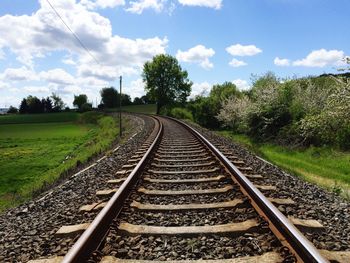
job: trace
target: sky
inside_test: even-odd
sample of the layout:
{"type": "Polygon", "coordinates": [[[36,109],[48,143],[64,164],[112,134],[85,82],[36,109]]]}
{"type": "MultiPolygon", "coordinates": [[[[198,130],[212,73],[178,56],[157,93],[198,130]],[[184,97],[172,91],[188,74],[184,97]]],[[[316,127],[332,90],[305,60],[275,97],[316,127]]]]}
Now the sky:
{"type": "Polygon", "coordinates": [[[94,105],[100,100],[99,92],[101,88],[108,86],[119,87],[119,76],[123,76],[123,91],[133,98],[145,94],[141,75],[143,64],[158,54],[167,53],[177,58],[182,68],[188,71],[190,79],[193,83],[191,96],[208,93],[213,85],[229,81],[235,83],[239,89],[249,89],[252,75],[261,75],[270,71],[283,78],[334,73],[344,65],[343,58],[350,55],[350,36],[349,32],[350,18],[350,1],[346,0],[38,0],[0,0],[0,107],[18,106],[22,98],[32,94],[40,98],[49,96],[53,92],[61,96],[68,106],[72,106],[74,95],[85,94],[94,105]],[[81,44],[69,30],[67,25],[79,39],[81,44]],[[52,9],[51,4],[57,12],[52,9]]]}

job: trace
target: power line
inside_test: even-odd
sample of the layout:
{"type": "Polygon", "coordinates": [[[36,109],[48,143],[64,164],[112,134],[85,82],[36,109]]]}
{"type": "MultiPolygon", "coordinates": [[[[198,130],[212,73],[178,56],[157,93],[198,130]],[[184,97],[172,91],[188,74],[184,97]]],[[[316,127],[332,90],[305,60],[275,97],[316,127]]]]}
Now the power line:
{"type": "Polygon", "coordinates": [[[102,66],[101,64],[96,58],[84,44],[79,38],[77,35],[69,26],[63,19],[62,17],[55,8],[50,2],[49,0],[46,0],[47,2],[56,14],[60,19],[62,22],[72,34],[79,43],[85,50],[95,61],[95,62],[101,66],[102,66]]]}

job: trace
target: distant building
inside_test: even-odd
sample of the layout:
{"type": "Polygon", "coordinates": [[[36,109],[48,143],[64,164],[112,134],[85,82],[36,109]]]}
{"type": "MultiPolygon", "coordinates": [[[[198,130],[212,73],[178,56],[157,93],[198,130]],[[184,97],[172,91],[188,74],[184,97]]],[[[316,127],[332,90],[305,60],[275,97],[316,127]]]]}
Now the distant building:
{"type": "Polygon", "coordinates": [[[7,113],[9,109],[7,108],[0,108],[0,115],[2,115],[7,114],[7,113]]]}

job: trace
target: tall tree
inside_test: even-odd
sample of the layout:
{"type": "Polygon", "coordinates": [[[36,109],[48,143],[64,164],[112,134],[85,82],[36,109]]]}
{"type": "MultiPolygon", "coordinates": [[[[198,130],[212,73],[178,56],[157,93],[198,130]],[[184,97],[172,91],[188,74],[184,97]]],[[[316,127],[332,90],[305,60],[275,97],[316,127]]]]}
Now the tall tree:
{"type": "Polygon", "coordinates": [[[182,69],[177,60],[177,59],[169,55],[160,54],[154,57],[153,60],[144,64],[142,77],[144,82],[146,83],[145,89],[148,93],[152,99],[156,100],[157,104],[157,114],[159,114],[161,109],[165,106],[177,102],[184,103],[189,95],[190,95],[192,83],[188,78],[188,72],[182,69]]]}
{"type": "Polygon", "coordinates": [[[65,104],[61,98],[57,94],[53,93],[52,92],[51,98],[53,101],[53,110],[54,112],[58,112],[64,109],[65,105],[65,104]]]}
{"type": "Polygon", "coordinates": [[[42,103],[40,99],[35,96],[31,96],[31,95],[26,98],[26,99],[28,107],[28,112],[31,113],[42,113],[44,112],[44,108],[42,103]]]}
{"type": "Polygon", "coordinates": [[[19,110],[20,114],[24,114],[28,113],[28,107],[27,100],[24,98],[23,98],[20,105],[19,110]]]}
{"type": "Polygon", "coordinates": [[[103,103],[105,108],[116,108],[119,104],[119,98],[118,91],[113,87],[106,88],[108,87],[104,88],[100,91],[100,92],[102,103],[103,103]]]}
{"type": "Polygon", "coordinates": [[[48,98],[44,99],[45,112],[49,113],[52,112],[53,108],[52,99],[51,101],[50,97],[46,97],[48,98]]]}
{"type": "Polygon", "coordinates": [[[82,110],[82,108],[83,104],[87,103],[87,95],[83,94],[81,94],[77,96],[74,95],[74,99],[73,104],[75,106],[80,110],[82,110]]]}

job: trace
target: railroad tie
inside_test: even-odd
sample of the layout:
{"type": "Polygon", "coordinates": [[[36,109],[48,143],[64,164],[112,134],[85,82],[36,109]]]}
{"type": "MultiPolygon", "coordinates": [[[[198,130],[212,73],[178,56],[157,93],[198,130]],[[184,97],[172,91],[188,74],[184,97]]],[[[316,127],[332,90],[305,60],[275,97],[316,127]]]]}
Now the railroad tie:
{"type": "Polygon", "coordinates": [[[120,176],[118,175],[124,175],[129,174],[133,171],[131,170],[120,170],[116,172],[116,175],[120,176]]]}
{"type": "Polygon", "coordinates": [[[111,197],[118,189],[107,189],[105,190],[100,190],[96,192],[96,195],[101,198],[111,197]]]}
{"type": "Polygon", "coordinates": [[[142,187],[138,189],[138,192],[149,195],[192,195],[209,194],[213,194],[224,193],[228,191],[233,189],[233,186],[231,185],[227,185],[227,186],[220,188],[210,189],[190,190],[175,191],[169,190],[149,190],[142,187]]]}
{"type": "Polygon", "coordinates": [[[193,162],[206,161],[212,158],[208,157],[203,157],[203,158],[187,159],[167,159],[155,158],[152,160],[159,162],[193,162]]]}
{"type": "Polygon", "coordinates": [[[146,176],[143,180],[147,182],[154,183],[170,183],[175,184],[192,183],[196,183],[213,182],[217,182],[222,180],[226,178],[224,175],[219,175],[219,176],[207,178],[189,179],[154,179],[147,177],[146,176]]]}
{"type": "Polygon", "coordinates": [[[259,225],[259,223],[254,219],[250,219],[245,221],[236,223],[232,223],[219,225],[192,226],[184,226],[166,227],[160,226],[138,225],[131,224],[124,222],[120,223],[118,230],[121,232],[125,232],[131,235],[165,235],[188,236],[202,235],[213,234],[219,234],[242,235],[240,234],[256,231],[259,225]]]}
{"type": "Polygon", "coordinates": [[[292,217],[288,217],[288,221],[289,220],[300,230],[306,232],[320,232],[324,230],[325,229],[323,225],[319,222],[316,220],[310,220],[300,219],[292,217]]]}
{"type": "Polygon", "coordinates": [[[172,171],[154,170],[149,170],[150,173],[159,174],[196,174],[207,173],[211,173],[216,172],[220,170],[219,168],[212,168],[214,169],[201,170],[183,171],[172,171]]]}
{"type": "Polygon", "coordinates": [[[82,233],[89,227],[90,223],[82,223],[84,224],[70,225],[66,226],[62,226],[55,234],[55,236],[60,237],[65,237],[63,238],[70,237],[74,237],[77,235],[82,233]]]}
{"type": "Polygon", "coordinates": [[[231,208],[236,207],[243,204],[244,202],[245,201],[239,199],[235,199],[231,201],[229,201],[216,203],[202,204],[183,204],[179,205],[169,204],[165,205],[147,204],[143,204],[136,201],[133,201],[130,206],[134,208],[136,208],[140,210],[153,211],[176,211],[197,210],[205,210],[210,209],[227,208],[231,208]]]}
{"type": "Polygon", "coordinates": [[[156,163],[154,163],[150,164],[154,167],[161,168],[175,168],[192,167],[197,167],[210,166],[216,163],[213,161],[205,163],[190,164],[174,165],[160,165],[156,163]]]}
{"type": "Polygon", "coordinates": [[[252,179],[263,179],[263,176],[258,174],[244,174],[245,177],[252,179]]]}
{"type": "Polygon", "coordinates": [[[125,181],[127,178],[118,178],[120,179],[116,179],[108,180],[107,183],[112,184],[117,184],[125,181]]]}
{"type": "Polygon", "coordinates": [[[108,202],[97,202],[92,204],[81,206],[83,207],[80,207],[79,211],[82,212],[89,212],[98,210],[103,208],[107,203],[108,202]]]}
{"type": "Polygon", "coordinates": [[[260,190],[269,191],[275,191],[277,188],[275,186],[267,185],[256,185],[254,186],[260,190]]]}
{"type": "Polygon", "coordinates": [[[281,262],[283,260],[279,254],[275,252],[268,252],[264,254],[257,256],[250,256],[234,258],[226,259],[202,260],[204,259],[196,260],[172,260],[168,261],[150,260],[143,260],[125,259],[121,259],[111,256],[107,256],[103,257],[100,263],[165,263],[163,262],[170,263],[258,263],[256,262],[263,263],[272,263],[281,262]]]}

